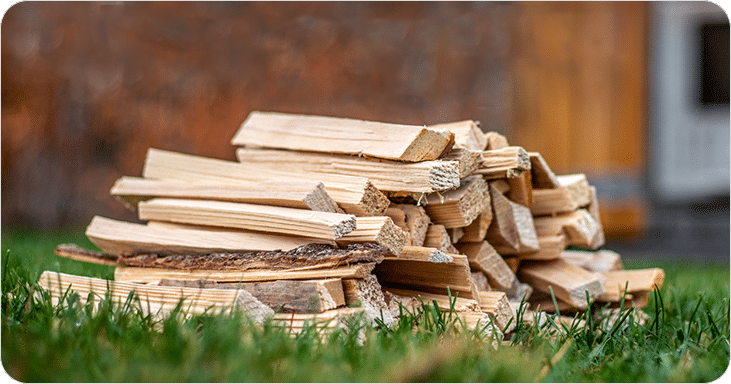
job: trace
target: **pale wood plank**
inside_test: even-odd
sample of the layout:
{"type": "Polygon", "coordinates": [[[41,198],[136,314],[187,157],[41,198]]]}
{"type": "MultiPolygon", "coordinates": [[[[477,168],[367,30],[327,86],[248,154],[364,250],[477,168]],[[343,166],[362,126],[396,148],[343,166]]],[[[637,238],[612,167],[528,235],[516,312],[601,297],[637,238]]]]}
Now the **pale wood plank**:
{"type": "Polygon", "coordinates": [[[500,289],[508,289],[512,287],[516,278],[515,274],[506,263],[505,261],[488,242],[483,241],[478,243],[464,243],[458,245],[458,250],[467,256],[471,269],[482,271],[487,275],[490,286],[500,289]]]}
{"type": "Polygon", "coordinates": [[[342,212],[334,201],[326,192],[324,186],[321,182],[302,180],[303,181],[284,180],[252,182],[237,184],[208,181],[188,181],[149,179],[125,176],[116,181],[110,192],[114,196],[118,197],[132,207],[136,207],[140,201],[148,200],[154,197],[184,198],[195,199],[227,201],[305,209],[326,212],[342,212]]]}
{"type": "Polygon", "coordinates": [[[559,235],[563,230],[567,236],[567,244],[579,246],[591,249],[598,245],[593,242],[597,236],[597,232],[601,230],[598,224],[586,209],[580,209],[569,213],[561,214],[554,216],[547,216],[537,217],[533,220],[536,232],[540,236],[559,235]]]}
{"type": "Polygon", "coordinates": [[[218,282],[227,282],[232,283],[243,282],[283,280],[305,280],[331,278],[351,279],[366,278],[374,267],[372,263],[343,267],[300,270],[262,270],[240,271],[216,270],[176,270],[157,268],[117,267],[115,271],[115,280],[142,283],[153,283],[158,284],[162,279],[173,280],[210,280],[218,282]]]}
{"type": "Polygon", "coordinates": [[[557,235],[548,235],[538,236],[539,250],[535,252],[525,253],[518,255],[519,260],[551,260],[560,258],[566,247],[567,243],[567,238],[564,233],[560,233],[557,235]]]}
{"type": "Polygon", "coordinates": [[[510,303],[505,293],[506,292],[494,291],[480,291],[480,307],[482,311],[487,313],[493,317],[495,325],[500,329],[510,333],[515,327],[515,312],[510,303]]]}
{"type": "Polygon", "coordinates": [[[591,302],[604,293],[601,278],[598,274],[588,271],[559,259],[547,261],[533,262],[520,268],[518,275],[520,281],[530,284],[535,290],[548,293],[551,286],[555,296],[565,302],[577,308],[587,309],[587,299],[586,292],[588,292],[588,298],[591,302]]]}
{"type": "Polygon", "coordinates": [[[459,177],[464,178],[470,175],[480,166],[482,159],[482,151],[473,150],[460,146],[454,146],[446,155],[441,156],[439,160],[444,161],[456,161],[458,164],[459,177]]]}
{"type": "Polygon", "coordinates": [[[548,215],[560,213],[570,212],[582,207],[588,206],[591,202],[591,190],[585,175],[583,174],[557,176],[559,187],[550,189],[536,189],[533,191],[534,203],[531,207],[532,214],[537,216],[542,215],[548,215]]]}
{"type": "Polygon", "coordinates": [[[488,291],[493,290],[489,284],[487,276],[484,272],[477,270],[479,271],[472,271],[471,273],[472,279],[478,291],[488,291]]]}
{"type": "Polygon", "coordinates": [[[497,132],[491,131],[485,133],[486,146],[485,149],[488,150],[497,150],[509,147],[509,145],[506,137],[497,132]]]}
{"type": "Polygon", "coordinates": [[[144,315],[149,314],[156,318],[164,317],[170,314],[182,300],[182,310],[184,314],[193,315],[198,315],[206,313],[217,313],[221,311],[241,310],[257,322],[261,322],[265,318],[273,315],[274,311],[246,291],[221,289],[205,289],[178,287],[168,287],[86,277],[48,271],[44,271],[38,281],[39,286],[48,291],[55,306],[69,288],[78,294],[79,300],[84,305],[90,297],[97,305],[108,293],[113,301],[118,304],[125,303],[129,294],[133,292],[139,298],[139,302],[132,300],[131,305],[137,305],[144,315]]]}
{"type": "Polygon", "coordinates": [[[564,250],[560,256],[565,261],[593,272],[597,272],[601,273],[606,272],[620,270],[624,269],[621,257],[618,253],[608,250],[600,250],[593,252],[589,251],[569,250],[564,250]]]}
{"type": "Polygon", "coordinates": [[[87,228],[85,234],[98,247],[108,253],[115,254],[157,253],[162,254],[187,253],[204,253],[234,251],[267,251],[282,250],[287,251],[311,243],[334,244],[334,242],[315,238],[285,236],[255,232],[229,231],[222,230],[214,231],[191,229],[170,229],[125,222],[95,216],[87,228]]]}
{"type": "Polygon", "coordinates": [[[435,129],[422,126],[382,123],[343,118],[253,111],[249,115],[230,142],[234,145],[308,151],[362,155],[402,161],[416,162],[436,159],[450,148],[454,141],[454,134],[444,129],[435,129]]]}
{"type": "Polygon", "coordinates": [[[493,219],[485,238],[502,255],[509,255],[516,254],[531,253],[539,250],[539,244],[536,231],[529,208],[513,202],[508,199],[494,187],[491,181],[490,188],[491,203],[493,210],[493,219]]]}
{"type": "Polygon", "coordinates": [[[454,142],[455,146],[461,146],[472,150],[479,151],[485,150],[487,146],[487,138],[480,128],[478,121],[470,120],[432,125],[429,128],[438,129],[445,129],[451,131],[454,135],[454,142]]]}
{"type": "Polygon", "coordinates": [[[428,247],[435,248],[443,252],[448,253],[458,253],[451,240],[446,228],[442,225],[438,224],[433,224],[428,227],[426,234],[425,240],[423,246],[428,247]]]}
{"type": "Polygon", "coordinates": [[[488,186],[482,177],[475,175],[466,178],[461,181],[461,185],[456,189],[447,192],[430,194],[426,196],[424,208],[431,219],[432,223],[444,225],[447,228],[451,228],[464,227],[470,224],[485,208],[490,202],[488,186]]]}
{"type": "Polygon", "coordinates": [[[388,326],[396,321],[392,315],[387,305],[380,285],[377,279],[373,274],[364,279],[349,279],[343,280],[343,285],[346,303],[349,306],[356,306],[364,308],[366,319],[374,325],[376,325],[376,319],[379,319],[388,326]]]}
{"type": "Polygon", "coordinates": [[[554,172],[550,168],[542,156],[537,152],[528,152],[531,164],[531,168],[533,188],[540,189],[548,189],[561,187],[560,186],[559,182],[554,172]]]}
{"type": "Polygon", "coordinates": [[[274,170],[255,165],[241,163],[190,155],[150,148],[146,157],[143,172],[144,178],[181,180],[190,182],[209,181],[231,183],[281,181],[285,182],[306,180],[322,182],[327,192],[333,199],[345,212],[361,216],[376,216],[382,214],[389,204],[388,198],[371,183],[368,179],[363,177],[315,173],[297,172],[286,170],[274,170]]]}
{"type": "Polygon", "coordinates": [[[531,172],[522,172],[516,177],[507,179],[510,188],[506,195],[510,200],[522,205],[525,206],[531,207],[534,203],[532,180],[531,172]]]}
{"type": "Polygon", "coordinates": [[[423,207],[409,204],[391,204],[384,213],[384,215],[390,217],[395,224],[409,234],[409,240],[408,245],[419,246],[423,246],[428,227],[431,221],[423,207]]]}
{"type": "Polygon", "coordinates": [[[238,148],[235,153],[240,163],[274,170],[283,169],[299,172],[366,177],[381,191],[424,193],[449,190],[459,186],[459,162],[438,160],[409,163],[361,157],[310,152],[302,152],[249,148],[238,148]]]}
{"type": "Polygon", "coordinates": [[[428,305],[436,302],[439,310],[450,311],[450,302],[454,305],[453,309],[460,312],[469,311],[481,311],[481,308],[477,301],[457,296],[450,296],[414,290],[404,289],[386,287],[382,289],[391,295],[390,300],[397,300],[408,307],[411,312],[421,308],[421,303],[418,298],[428,305]],[[417,298],[417,300],[409,300],[409,298],[417,298]]]}
{"type": "Polygon", "coordinates": [[[141,220],[153,220],[224,227],[286,234],[332,240],[338,239],[354,230],[356,225],[355,216],[346,214],[323,212],[282,207],[204,200],[156,198],[138,203],[138,215],[141,220]]]}
{"type": "Polygon", "coordinates": [[[394,224],[390,217],[384,216],[373,216],[371,217],[356,217],[356,229],[337,240],[337,243],[341,245],[348,245],[360,243],[372,243],[380,245],[387,249],[393,254],[398,255],[407,243],[409,236],[407,233],[394,224]]]}
{"type": "MultiPolygon", "coordinates": [[[[459,240],[461,242],[478,242],[484,240],[487,234],[488,229],[493,219],[493,214],[491,202],[489,200],[486,204],[485,208],[468,226],[464,227],[462,235],[459,240]]],[[[490,194],[488,193],[486,198],[490,199],[490,194]]]]}
{"type": "Polygon", "coordinates": [[[493,150],[487,150],[482,152],[482,161],[477,169],[473,173],[482,175],[487,179],[511,178],[519,176],[523,171],[530,171],[531,165],[529,157],[526,151],[521,147],[505,147],[505,148],[493,150]]]}
{"type": "Polygon", "coordinates": [[[405,246],[399,255],[385,255],[385,260],[399,259],[400,260],[411,260],[438,263],[450,263],[454,261],[454,257],[436,248],[427,247],[405,246]]]}

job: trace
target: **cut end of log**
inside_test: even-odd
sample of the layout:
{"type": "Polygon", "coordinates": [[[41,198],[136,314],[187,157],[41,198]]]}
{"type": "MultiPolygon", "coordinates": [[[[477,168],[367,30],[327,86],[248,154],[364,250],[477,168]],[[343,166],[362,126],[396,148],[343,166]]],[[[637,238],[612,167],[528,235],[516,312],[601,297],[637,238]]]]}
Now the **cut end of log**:
{"type": "Polygon", "coordinates": [[[447,130],[443,129],[436,129],[424,127],[412,142],[406,149],[400,157],[399,160],[410,162],[417,162],[437,159],[441,155],[450,149],[454,141],[454,134],[447,130]]]}
{"type": "Polygon", "coordinates": [[[432,192],[449,190],[454,189],[460,186],[459,171],[459,162],[455,161],[440,161],[437,165],[429,169],[429,176],[432,192]]]}

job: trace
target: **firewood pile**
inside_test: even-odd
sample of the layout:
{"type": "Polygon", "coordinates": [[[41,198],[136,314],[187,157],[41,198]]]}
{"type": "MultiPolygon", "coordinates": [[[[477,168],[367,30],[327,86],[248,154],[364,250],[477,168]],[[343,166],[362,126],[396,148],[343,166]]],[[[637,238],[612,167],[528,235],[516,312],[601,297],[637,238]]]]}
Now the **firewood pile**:
{"type": "Polygon", "coordinates": [[[555,175],[540,155],[509,144],[504,136],[494,132],[483,133],[475,120],[426,127],[381,123],[328,117],[252,112],[232,139],[238,163],[150,148],[140,177],[120,177],[110,193],[138,213],[143,225],[94,216],[85,234],[103,252],[89,251],[70,244],[58,245],[55,254],[67,258],[116,266],[114,282],[45,271],[39,282],[57,302],[70,286],[84,300],[109,294],[122,301],[133,291],[139,296],[143,309],[154,315],[166,315],[180,304],[192,314],[213,310],[241,309],[258,322],[268,316],[297,332],[307,321],[323,322],[328,328],[339,325],[338,319],[360,313],[369,321],[392,325],[403,309],[415,311],[424,303],[434,303],[444,310],[452,308],[468,327],[490,324],[496,332],[510,332],[515,325],[515,312],[522,301],[532,310],[571,312],[585,309],[590,302],[645,306],[650,291],[662,285],[664,275],[661,269],[624,270],[619,254],[601,249],[604,239],[596,192],[583,174],[555,175]]]}

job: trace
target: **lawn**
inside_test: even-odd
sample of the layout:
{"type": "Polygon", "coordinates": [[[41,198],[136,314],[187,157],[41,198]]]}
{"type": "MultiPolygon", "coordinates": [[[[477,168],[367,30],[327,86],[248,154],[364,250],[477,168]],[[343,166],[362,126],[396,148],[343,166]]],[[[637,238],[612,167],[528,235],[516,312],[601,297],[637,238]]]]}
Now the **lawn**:
{"type": "Polygon", "coordinates": [[[541,327],[520,327],[495,349],[482,332],[466,330],[446,313],[429,310],[406,315],[392,328],[365,326],[355,318],[346,329],[324,334],[308,329],[294,337],[273,325],[253,326],[240,314],[215,314],[186,318],[179,316],[157,322],[128,307],[106,303],[95,313],[73,301],[69,305],[53,307],[47,298],[33,299],[34,283],[43,269],[104,278],[113,278],[113,268],[63,259],[52,255],[56,244],[71,242],[94,249],[80,230],[51,234],[17,231],[2,233],[2,363],[7,373],[20,382],[141,381],[173,382],[192,381],[217,382],[265,381],[336,382],[446,381],[509,382],[583,382],[587,381],[634,382],[711,382],[722,375],[729,363],[729,265],[642,260],[625,260],[625,268],[660,267],[666,270],[665,284],[643,310],[649,318],[640,326],[633,311],[626,311],[613,328],[600,331],[595,321],[587,321],[585,327],[564,328],[550,320],[541,327]]]}

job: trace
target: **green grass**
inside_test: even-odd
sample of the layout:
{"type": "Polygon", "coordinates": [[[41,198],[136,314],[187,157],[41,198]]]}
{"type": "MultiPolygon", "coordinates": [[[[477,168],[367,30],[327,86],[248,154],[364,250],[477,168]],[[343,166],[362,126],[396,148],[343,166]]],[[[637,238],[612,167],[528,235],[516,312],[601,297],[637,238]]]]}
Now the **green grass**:
{"type": "Polygon", "coordinates": [[[324,334],[309,328],[295,338],[273,325],[253,326],[239,313],[187,317],[175,316],[158,322],[131,308],[106,302],[95,312],[70,298],[66,305],[53,307],[47,297],[33,298],[35,280],[44,269],[104,278],[113,278],[113,268],[58,258],[52,253],[55,246],[66,241],[93,248],[80,231],[47,235],[17,231],[2,233],[2,365],[11,376],[23,382],[190,381],[218,382],[222,381],[381,382],[401,381],[558,382],[598,381],[629,382],[708,382],[716,379],[726,370],[729,360],[729,265],[644,261],[624,261],[627,268],[658,266],[666,269],[666,283],[643,311],[650,317],[645,325],[636,324],[633,311],[627,311],[613,329],[597,331],[601,318],[582,327],[564,327],[549,320],[544,326],[521,327],[496,351],[482,333],[464,329],[458,321],[426,304],[423,311],[405,315],[393,328],[365,326],[355,318],[347,328],[324,334]]]}

